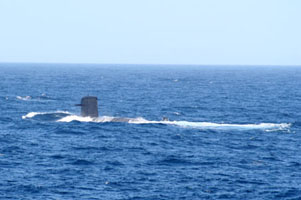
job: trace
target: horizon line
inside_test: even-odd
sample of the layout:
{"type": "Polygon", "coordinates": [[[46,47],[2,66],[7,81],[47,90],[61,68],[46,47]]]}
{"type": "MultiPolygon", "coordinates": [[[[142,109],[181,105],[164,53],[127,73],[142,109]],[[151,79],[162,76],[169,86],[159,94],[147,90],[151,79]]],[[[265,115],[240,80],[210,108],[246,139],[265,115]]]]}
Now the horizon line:
{"type": "Polygon", "coordinates": [[[287,67],[301,67],[301,64],[179,64],[165,63],[161,64],[157,63],[113,63],[98,63],[86,62],[88,63],[80,62],[77,63],[73,62],[9,62],[11,61],[7,62],[0,61],[0,64],[48,64],[53,65],[57,64],[76,65],[131,65],[154,66],[226,66],[224,67],[231,66],[260,66],[264,67],[264,66],[287,67]]]}

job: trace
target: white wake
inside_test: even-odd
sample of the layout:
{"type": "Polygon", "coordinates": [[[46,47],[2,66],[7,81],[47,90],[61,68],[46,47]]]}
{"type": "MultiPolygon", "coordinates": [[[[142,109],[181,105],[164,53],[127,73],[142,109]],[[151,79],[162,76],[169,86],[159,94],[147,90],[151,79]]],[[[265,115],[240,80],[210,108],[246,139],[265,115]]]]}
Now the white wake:
{"type": "Polygon", "coordinates": [[[25,119],[32,118],[39,115],[55,114],[72,114],[66,111],[56,111],[54,112],[30,112],[25,115],[22,116],[22,119],[25,119]]]}
{"type": "Polygon", "coordinates": [[[57,122],[61,122],[68,123],[73,121],[86,122],[100,123],[115,122],[135,124],[157,124],[174,125],[185,128],[209,129],[214,130],[246,130],[259,129],[268,131],[287,130],[291,127],[291,123],[265,123],[243,124],[231,124],[223,123],[201,122],[179,121],[153,121],[145,119],[141,117],[135,118],[123,118],[108,116],[102,116],[97,118],[85,117],[80,116],[70,113],[66,111],[57,111],[55,112],[31,112],[21,117],[23,119],[33,118],[40,115],[49,115],[64,114],[68,115],[55,120],[57,122]]]}
{"type": "MultiPolygon", "coordinates": [[[[179,126],[185,128],[211,129],[233,129],[248,130],[252,129],[273,130],[285,130],[290,128],[291,124],[289,123],[269,123],[247,124],[230,124],[220,123],[204,122],[200,122],[178,121],[153,121],[145,119],[141,117],[137,117],[139,118],[129,118],[127,122],[125,123],[136,124],[159,124],[174,125],[179,126]]],[[[58,120],[58,122],[73,122],[71,121],[90,122],[100,123],[111,122],[115,122],[115,120],[120,118],[107,116],[103,116],[96,118],[87,117],[83,117],[76,115],[70,115],[58,120]]]]}

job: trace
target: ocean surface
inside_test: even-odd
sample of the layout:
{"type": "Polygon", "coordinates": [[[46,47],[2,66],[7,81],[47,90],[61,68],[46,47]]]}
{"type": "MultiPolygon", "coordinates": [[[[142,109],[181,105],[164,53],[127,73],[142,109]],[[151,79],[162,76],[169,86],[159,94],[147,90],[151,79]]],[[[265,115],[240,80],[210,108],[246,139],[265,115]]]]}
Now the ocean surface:
{"type": "Polygon", "coordinates": [[[257,66],[187,66],[115,65],[37,64],[9,64],[1,63],[0,68],[0,199],[147,199],[301,199],[301,67],[257,66]],[[84,95],[98,96],[100,118],[80,117],[80,108],[75,106],[84,95]],[[130,117],[130,122],[111,122],[116,117],[130,117]],[[170,121],[161,120],[166,116],[170,121]]]}

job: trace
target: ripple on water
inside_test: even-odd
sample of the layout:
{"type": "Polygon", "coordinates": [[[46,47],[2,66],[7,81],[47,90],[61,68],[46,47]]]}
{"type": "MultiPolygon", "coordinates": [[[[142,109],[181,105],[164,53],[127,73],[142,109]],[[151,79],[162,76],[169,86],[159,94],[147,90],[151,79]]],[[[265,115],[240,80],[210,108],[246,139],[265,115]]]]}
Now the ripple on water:
{"type": "Polygon", "coordinates": [[[301,117],[300,113],[301,79],[301,68],[253,67],[238,67],[196,66],[174,67],[108,66],[67,66],[62,64],[49,66],[40,64],[33,66],[20,64],[20,67],[1,67],[0,80],[0,175],[0,199],[300,199],[301,171],[301,158],[299,152],[301,141],[301,117]],[[79,117],[80,108],[72,105],[79,103],[81,97],[88,94],[99,97],[99,111],[102,117],[95,119],[79,117]],[[131,119],[130,123],[117,123],[112,121],[125,117],[131,119]],[[168,117],[169,121],[162,121],[162,117],[168,117]]]}
{"type": "Polygon", "coordinates": [[[85,165],[83,166],[88,165],[94,165],[95,163],[91,161],[84,159],[78,159],[72,162],[70,162],[70,164],[75,165],[79,165],[80,166],[85,165]]]}

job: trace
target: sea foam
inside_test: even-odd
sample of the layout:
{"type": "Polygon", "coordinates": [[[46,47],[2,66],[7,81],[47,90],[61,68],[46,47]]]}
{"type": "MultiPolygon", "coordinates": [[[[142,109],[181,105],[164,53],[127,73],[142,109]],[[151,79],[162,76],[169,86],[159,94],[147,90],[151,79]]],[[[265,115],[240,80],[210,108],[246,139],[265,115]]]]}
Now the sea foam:
{"type": "Polygon", "coordinates": [[[17,99],[25,101],[31,100],[33,98],[30,96],[23,96],[25,97],[20,96],[16,96],[17,99]]]}
{"type": "MultiPolygon", "coordinates": [[[[250,130],[255,129],[268,131],[287,130],[291,127],[291,123],[263,123],[241,124],[230,124],[224,123],[202,122],[180,121],[155,121],[144,119],[146,118],[139,117],[135,118],[126,118],[126,121],[119,123],[142,124],[158,124],[173,125],[178,126],[184,128],[209,129],[214,130],[250,130]]],[[[54,112],[31,112],[23,116],[22,115],[22,119],[27,119],[32,118],[43,115],[52,115],[63,114],[67,115],[60,118],[53,121],[68,123],[74,121],[85,122],[102,123],[115,122],[122,118],[118,117],[106,116],[102,116],[95,118],[88,117],[84,117],[70,113],[66,111],[58,111],[54,112]]]]}
{"type": "Polygon", "coordinates": [[[22,116],[22,119],[34,118],[36,116],[40,115],[55,114],[72,114],[67,111],[56,111],[54,112],[30,112],[25,115],[22,116]]]}

